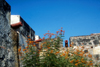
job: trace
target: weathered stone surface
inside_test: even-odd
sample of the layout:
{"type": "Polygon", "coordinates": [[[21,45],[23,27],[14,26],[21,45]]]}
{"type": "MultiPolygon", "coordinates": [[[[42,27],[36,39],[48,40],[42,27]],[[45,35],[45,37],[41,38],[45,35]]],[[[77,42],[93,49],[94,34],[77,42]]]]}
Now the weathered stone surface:
{"type": "MultiPolygon", "coordinates": [[[[4,0],[0,0],[0,15],[4,16],[9,23],[10,23],[10,17],[9,17],[11,13],[10,10],[11,12],[11,8],[9,4],[4,0]]],[[[1,21],[3,19],[1,18],[0,18],[1,21]]]]}
{"type": "Polygon", "coordinates": [[[94,47],[93,50],[93,54],[95,55],[96,54],[100,54],[100,46],[96,46],[98,47],[94,47]]]}
{"type": "Polygon", "coordinates": [[[93,45],[91,46],[96,46],[100,44],[100,38],[99,40],[100,34],[91,34],[93,35],[81,36],[70,37],[70,43],[74,42],[73,43],[73,47],[75,43],[77,45],[75,46],[84,45],[91,45],[89,46],[93,45]]]}
{"type": "Polygon", "coordinates": [[[99,41],[100,39],[100,34],[98,37],[99,41]]]}
{"type": "MultiPolygon", "coordinates": [[[[24,50],[27,45],[27,42],[25,41],[28,41],[28,35],[30,39],[34,40],[35,38],[35,32],[23,19],[19,16],[21,15],[11,15],[11,24],[15,24],[19,22],[23,23],[21,24],[23,25],[17,28],[13,28],[18,34],[18,45],[21,46],[21,52],[23,52],[23,48],[24,50]],[[13,18],[14,18],[14,19],[13,20],[13,18]]],[[[22,61],[20,61],[20,67],[23,67],[22,61]]],[[[20,59],[21,59],[20,55],[19,58],[20,59]]]]}
{"type": "Polygon", "coordinates": [[[19,47],[18,40],[18,36],[17,32],[12,29],[11,30],[11,34],[12,38],[11,36],[12,41],[11,45],[12,45],[14,53],[15,65],[17,67],[19,67],[19,62],[18,49],[18,45],[19,47]]]}
{"type": "Polygon", "coordinates": [[[99,40],[94,40],[93,43],[94,41],[94,45],[98,45],[99,44],[99,40]]]}
{"type": "Polygon", "coordinates": [[[93,56],[91,57],[94,58],[94,64],[97,63],[99,63],[100,61],[100,33],[96,33],[98,34],[94,34],[85,36],[80,36],[70,37],[70,43],[75,47],[73,48],[80,46],[84,46],[84,51],[85,53],[89,53],[93,56]],[[75,46],[75,44],[76,44],[76,45],[75,46]]]}
{"type": "Polygon", "coordinates": [[[15,56],[14,52],[12,44],[13,46],[15,44],[12,39],[13,39],[13,36],[11,32],[12,32],[10,28],[8,26],[8,30],[10,31],[2,31],[2,33],[3,33],[1,37],[2,37],[0,45],[0,58],[2,58],[1,62],[2,60],[1,64],[2,64],[0,67],[6,67],[4,66],[10,67],[14,67],[15,65],[14,66],[15,62],[15,58],[14,54],[15,56]],[[7,34],[8,32],[9,34],[10,35],[7,34]]]}
{"type": "Polygon", "coordinates": [[[17,46],[17,40],[16,36],[17,38],[17,33],[13,30],[11,29],[10,24],[10,10],[11,12],[10,8],[11,8],[8,3],[4,0],[0,0],[0,67],[18,67],[17,54],[17,48],[16,50],[17,46]]]}
{"type": "Polygon", "coordinates": [[[11,13],[11,8],[9,4],[4,0],[0,0],[0,67],[23,67],[20,61],[19,60],[20,58],[18,54],[18,47],[20,46],[22,47],[22,51],[27,45],[26,40],[27,42],[27,38],[29,35],[31,39],[34,40],[35,38],[35,31],[22,19],[19,15],[18,18],[19,19],[13,20],[12,23],[17,23],[17,21],[15,20],[20,20],[18,21],[22,23],[22,26],[15,29],[14,28],[12,29],[10,25],[11,23],[11,19],[10,21],[11,17],[10,19],[11,13]]]}

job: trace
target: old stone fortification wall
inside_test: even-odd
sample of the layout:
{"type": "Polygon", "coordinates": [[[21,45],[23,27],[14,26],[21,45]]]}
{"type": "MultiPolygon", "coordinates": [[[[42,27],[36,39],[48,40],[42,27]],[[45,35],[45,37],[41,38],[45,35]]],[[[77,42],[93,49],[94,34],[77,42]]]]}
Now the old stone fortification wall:
{"type": "Polygon", "coordinates": [[[86,45],[93,46],[94,47],[99,45],[100,43],[100,34],[90,34],[92,35],[84,36],[80,36],[70,37],[70,42],[71,44],[74,43],[73,45],[76,46],[82,45],[86,45]]]}
{"type": "Polygon", "coordinates": [[[70,45],[71,43],[74,47],[75,48],[77,46],[84,46],[84,52],[88,52],[93,55],[93,58],[97,61],[95,62],[100,62],[100,33],[95,33],[97,34],[93,34],[85,36],[78,36],[70,37],[70,45]]]}
{"type": "Polygon", "coordinates": [[[9,4],[5,1],[4,0],[0,0],[0,67],[16,67],[14,66],[18,67],[18,62],[17,57],[18,59],[17,52],[17,35],[16,31],[13,30],[10,26],[10,14],[11,8],[9,4]]]}
{"type": "Polygon", "coordinates": [[[18,47],[21,46],[23,50],[27,45],[26,40],[27,42],[27,36],[31,36],[30,37],[33,41],[35,38],[35,32],[22,18],[18,15],[12,15],[12,18],[11,15],[11,8],[9,4],[4,0],[0,0],[0,67],[22,67],[22,65],[20,61],[19,60],[20,56],[19,58],[18,51],[18,47]],[[17,17],[17,19],[14,18],[17,17]],[[18,20],[20,21],[15,21],[18,20]]]}
{"type": "MultiPolygon", "coordinates": [[[[30,37],[33,41],[35,38],[35,31],[24,21],[20,15],[11,15],[11,8],[9,4],[4,0],[0,0],[0,67],[23,67],[20,61],[19,60],[20,56],[19,58],[18,51],[18,47],[21,46],[23,50],[27,45],[26,40],[27,42],[27,36],[31,36],[30,37]]],[[[70,37],[70,44],[73,44],[73,46],[82,46],[83,44],[84,48],[84,51],[87,52],[91,53],[96,60],[98,60],[99,63],[100,61],[100,34],[91,34],[93,35],[83,36],[78,36],[70,37]]]]}

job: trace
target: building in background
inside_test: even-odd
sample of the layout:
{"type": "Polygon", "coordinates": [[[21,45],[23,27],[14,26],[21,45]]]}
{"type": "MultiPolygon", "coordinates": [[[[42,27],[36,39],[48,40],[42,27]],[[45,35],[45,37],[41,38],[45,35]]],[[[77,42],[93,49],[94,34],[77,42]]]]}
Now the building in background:
{"type": "Polygon", "coordinates": [[[40,39],[40,36],[39,35],[35,35],[35,41],[40,39]]]}

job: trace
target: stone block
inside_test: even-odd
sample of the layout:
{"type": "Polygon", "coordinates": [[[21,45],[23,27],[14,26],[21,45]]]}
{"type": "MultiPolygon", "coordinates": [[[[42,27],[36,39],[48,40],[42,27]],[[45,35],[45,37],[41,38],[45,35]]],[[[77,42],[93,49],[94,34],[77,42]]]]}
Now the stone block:
{"type": "Polygon", "coordinates": [[[98,37],[99,41],[100,39],[100,34],[98,37]]]}
{"type": "Polygon", "coordinates": [[[94,45],[98,45],[99,44],[99,40],[95,40],[93,41],[94,45]]]}
{"type": "Polygon", "coordinates": [[[94,47],[93,50],[93,54],[95,55],[96,54],[100,54],[100,46],[96,46],[98,47],[94,47]]]}

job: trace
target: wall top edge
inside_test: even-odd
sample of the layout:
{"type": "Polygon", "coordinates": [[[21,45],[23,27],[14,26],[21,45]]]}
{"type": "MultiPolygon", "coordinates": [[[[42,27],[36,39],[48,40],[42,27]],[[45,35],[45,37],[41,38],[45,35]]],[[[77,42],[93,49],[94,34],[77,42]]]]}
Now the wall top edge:
{"type": "Polygon", "coordinates": [[[0,0],[0,3],[3,3],[0,5],[6,5],[4,4],[11,6],[4,0],[0,0]]]}
{"type": "Polygon", "coordinates": [[[77,36],[72,36],[69,38],[74,37],[81,37],[88,36],[92,36],[90,35],[81,35],[77,36]]]}
{"type": "Polygon", "coordinates": [[[82,35],[76,36],[72,36],[69,38],[74,37],[80,37],[89,36],[96,35],[100,35],[100,33],[93,33],[89,35],[82,35]]]}
{"type": "Polygon", "coordinates": [[[13,16],[21,16],[19,15],[10,15],[13,16]]]}

